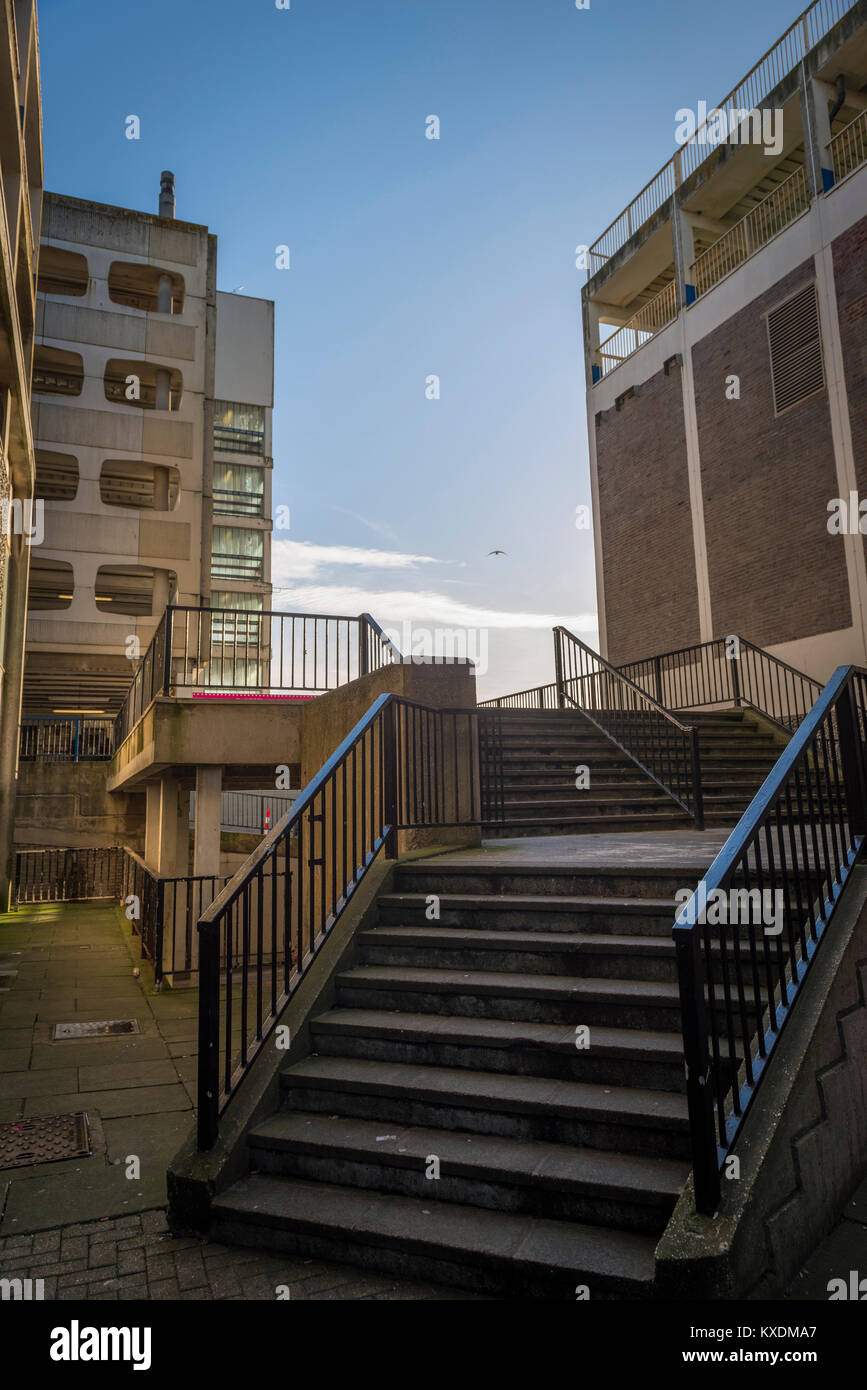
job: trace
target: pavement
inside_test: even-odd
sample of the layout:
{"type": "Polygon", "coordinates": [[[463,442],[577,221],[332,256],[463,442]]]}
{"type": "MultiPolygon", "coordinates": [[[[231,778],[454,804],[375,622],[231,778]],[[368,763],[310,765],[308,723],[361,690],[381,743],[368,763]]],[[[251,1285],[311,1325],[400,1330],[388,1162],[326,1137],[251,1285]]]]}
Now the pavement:
{"type": "Polygon", "coordinates": [[[44,1298],[62,1300],[166,1300],[473,1299],[471,1294],[366,1273],[356,1268],[171,1235],[166,1223],[166,1169],[194,1123],[197,990],[154,991],[153,975],[120,908],[107,902],[33,904],[0,916],[0,1125],[39,1116],[87,1111],[93,1152],[91,1156],[0,1169],[0,1278],[42,1280],[44,1298]],[[138,1034],[54,1041],[54,1023],[136,1018],[138,1034]]]}

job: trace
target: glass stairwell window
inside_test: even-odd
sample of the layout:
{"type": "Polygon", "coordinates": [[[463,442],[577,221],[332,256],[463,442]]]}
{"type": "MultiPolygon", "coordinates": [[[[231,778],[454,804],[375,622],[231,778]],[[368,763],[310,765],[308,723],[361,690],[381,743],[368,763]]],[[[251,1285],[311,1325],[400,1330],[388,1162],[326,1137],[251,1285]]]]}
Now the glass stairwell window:
{"type": "Polygon", "coordinates": [[[211,567],[211,578],[251,581],[262,581],[264,570],[264,536],[263,531],[221,526],[214,526],[213,533],[211,567]]]}
{"type": "Polygon", "coordinates": [[[234,690],[257,691],[267,687],[267,671],[269,666],[268,619],[263,616],[263,596],[259,594],[239,593],[222,590],[212,591],[210,607],[226,612],[212,612],[211,617],[210,661],[204,674],[204,684],[234,690]]]}
{"type": "Polygon", "coordinates": [[[263,455],[265,446],[265,409],[261,406],[217,400],[215,404],[214,427],[214,444],[217,449],[239,453],[263,455]]]}
{"type": "Polygon", "coordinates": [[[215,514],[230,514],[259,517],[264,516],[264,473],[261,468],[231,463],[215,462],[214,471],[213,509],[215,514]]]}

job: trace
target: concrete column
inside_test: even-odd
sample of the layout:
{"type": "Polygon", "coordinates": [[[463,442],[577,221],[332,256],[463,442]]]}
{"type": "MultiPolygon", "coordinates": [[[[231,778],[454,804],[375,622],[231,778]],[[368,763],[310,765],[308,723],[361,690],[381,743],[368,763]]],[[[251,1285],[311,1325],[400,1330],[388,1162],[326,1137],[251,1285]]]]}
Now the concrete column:
{"type": "Polygon", "coordinates": [[[171,374],[167,369],[158,369],[156,375],[155,404],[157,410],[170,411],[170,396],[171,374]]]}
{"type": "Polygon", "coordinates": [[[158,283],[158,312],[169,314],[172,312],[172,304],[173,284],[172,277],[168,275],[160,275],[158,283]]]}
{"type": "Polygon", "coordinates": [[[5,610],[2,660],[5,668],[0,695],[0,910],[8,910],[11,883],[14,873],[14,819],[22,691],[30,549],[23,534],[13,532],[3,601],[5,610]]]}
{"type": "Polygon", "coordinates": [[[179,786],[174,776],[165,772],[159,780],[146,785],[145,863],[152,872],[162,877],[186,875],[188,868],[188,816],[184,812],[179,796],[179,786]]]}
{"type": "Polygon", "coordinates": [[[169,511],[169,470],[165,467],[154,467],[154,511],[169,511]]]}
{"type": "Polygon", "coordinates": [[[193,871],[195,875],[218,875],[220,866],[221,799],[223,767],[199,766],[196,771],[196,786],[193,871]]]}

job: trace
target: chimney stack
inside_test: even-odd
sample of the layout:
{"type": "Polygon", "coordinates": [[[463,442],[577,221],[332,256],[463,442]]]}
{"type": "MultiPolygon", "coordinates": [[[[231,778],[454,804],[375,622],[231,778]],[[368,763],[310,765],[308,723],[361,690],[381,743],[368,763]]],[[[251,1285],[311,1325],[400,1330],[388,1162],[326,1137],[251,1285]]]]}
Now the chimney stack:
{"type": "Polygon", "coordinates": [[[159,213],[160,217],[175,218],[174,174],[170,171],[162,171],[161,176],[159,203],[159,213]]]}

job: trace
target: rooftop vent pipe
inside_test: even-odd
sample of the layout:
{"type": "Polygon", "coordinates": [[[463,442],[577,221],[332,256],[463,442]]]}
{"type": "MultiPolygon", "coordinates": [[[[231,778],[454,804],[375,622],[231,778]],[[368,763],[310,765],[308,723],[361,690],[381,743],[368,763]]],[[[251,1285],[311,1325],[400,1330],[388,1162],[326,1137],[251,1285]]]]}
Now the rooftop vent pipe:
{"type": "Polygon", "coordinates": [[[159,200],[159,213],[160,217],[175,218],[175,195],[174,174],[170,171],[162,171],[161,176],[159,200]]]}

